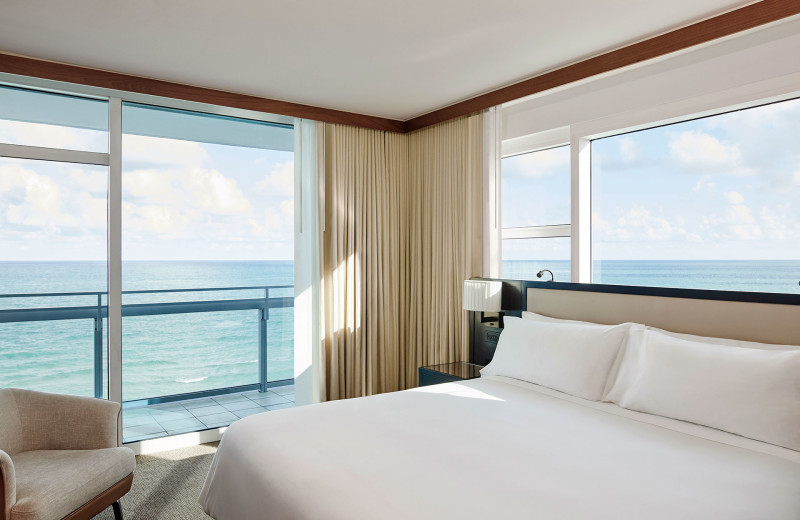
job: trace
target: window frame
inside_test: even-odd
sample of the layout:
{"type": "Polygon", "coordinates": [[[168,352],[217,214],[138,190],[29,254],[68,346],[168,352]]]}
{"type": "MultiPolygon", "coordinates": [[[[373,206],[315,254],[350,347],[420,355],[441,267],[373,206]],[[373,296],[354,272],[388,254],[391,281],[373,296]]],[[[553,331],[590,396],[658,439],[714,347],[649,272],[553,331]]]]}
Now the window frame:
{"type": "MultiPolygon", "coordinates": [[[[108,105],[108,132],[109,144],[107,153],[77,151],[65,149],[0,143],[0,157],[107,166],[109,173],[107,201],[108,289],[108,400],[122,404],[122,226],[122,104],[127,102],[213,115],[271,123],[296,128],[296,120],[292,117],[234,108],[193,102],[104,88],[62,83],[57,81],[0,73],[0,86],[6,86],[106,101],[108,105]]],[[[120,427],[117,440],[122,443],[122,431],[120,427]]]]}
{"type": "MultiPolygon", "coordinates": [[[[569,235],[556,235],[567,230],[546,230],[547,226],[532,226],[528,228],[502,228],[501,238],[532,238],[566,236],[571,237],[571,282],[592,284],[592,193],[591,144],[593,140],[616,135],[653,128],[794,99],[800,97],[796,83],[788,82],[783,78],[761,82],[725,91],[707,94],[660,105],[641,108],[586,121],[578,121],[566,126],[501,141],[501,158],[540,150],[566,144],[570,145],[571,203],[571,221],[568,227],[569,235]]],[[[490,205],[501,203],[490,199],[485,202],[490,205]]],[[[502,250],[497,253],[502,265],[502,250]]]]}
{"type": "MultiPolygon", "coordinates": [[[[500,162],[502,165],[502,159],[561,147],[570,145],[570,131],[569,126],[548,131],[501,142],[501,153],[500,162]]],[[[502,266],[502,241],[510,239],[572,238],[572,228],[571,223],[512,227],[504,227],[501,219],[500,230],[500,249],[499,254],[502,266]]],[[[502,166],[498,182],[502,185],[502,166]]],[[[498,204],[502,204],[502,193],[500,193],[498,204]]],[[[569,206],[572,208],[572,201],[569,206]]]]}

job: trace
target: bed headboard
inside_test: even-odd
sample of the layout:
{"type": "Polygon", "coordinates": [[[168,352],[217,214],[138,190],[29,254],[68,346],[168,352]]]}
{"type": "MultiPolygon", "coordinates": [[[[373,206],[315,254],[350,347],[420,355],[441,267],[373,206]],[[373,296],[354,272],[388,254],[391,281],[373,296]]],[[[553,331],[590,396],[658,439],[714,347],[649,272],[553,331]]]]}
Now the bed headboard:
{"type": "MultiPolygon", "coordinates": [[[[636,322],[676,332],[768,343],[800,345],[800,294],[745,293],[740,292],[663,288],[510,280],[503,280],[503,309],[506,314],[519,316],[523,309],[552,317],[610,324],[636,322]]],[[[482,365],[491,360],[501,329],[486,327],[471,315],[470,361],[482,365]]]]}

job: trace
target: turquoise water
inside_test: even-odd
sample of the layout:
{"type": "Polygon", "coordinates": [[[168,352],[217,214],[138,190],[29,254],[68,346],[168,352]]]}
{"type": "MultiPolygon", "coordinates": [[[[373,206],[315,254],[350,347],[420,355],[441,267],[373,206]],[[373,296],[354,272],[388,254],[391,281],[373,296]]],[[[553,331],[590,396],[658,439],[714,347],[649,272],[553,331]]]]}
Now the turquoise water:
{"type": "MultiPolygon", "coordinates": [[[[258,310],[244,310],[130,317],[123,318],[123,400],[130,400],[254,383],[258,383],[258,345],[259,333],[258,310]]],[[[93,395],[93,369],[94,319],[0,323],[0,387],[14,386],[39,390],[84,395],[93,395]]],[[[266,262],[127,262],[123,264],[123,290],[182,289],[293,285],[293,262],[270,261],[266,262]]],[[[32,263],[0,262],[0,294],[106,291],[106,264],[102,262],[40,262],[32,263]]],[[[267,380],[293,378],[293,308],[270,309],[267,325],[267,380]]],[[[123,304],[174,302],[264,298],[264,290],[226,291],[123,295],[123,304]]],[[[0,309],[31,308],[56,308],[97,305],[97,295],[85,296],[18,298],[0,298],[0,309]]],[[[272,297],[293,296],[293,288],[269,290],[272,297]]],[[[107,353],[107,332],[104,336],[104,357],[107,353]]],[[[108,330],[108,320],[104,320],[104,332],[108,330]]],[[[104,389],[108,383],[104,373],[104,389]]]]}
{"type": "MultiPolygon", "coordinates": [[[[593,267],[593,283],[661,287],[675,287],[697,289],[800,294],[800,260],[750,261],[669,261],[665,260],[639,261],[610,260],[606,261],[595,261],[593,267]]],[[[536,273],[542,269],[550,269],[554,273],[556,281],[570,282],[570,261],[544,260],[539,261],[503,261],[502,268],[502,278],[529,280],[549,280],[549,275],[545,273],[542,279],[536,279],[536,273]]]]}
{"type": "MultiPolygon", "coordinates": [[[[258,383],[258,310],[242,310],[123,318],[123,399],[130,400],[247,384],[258,383]]],[[[93,346],[94,322],[91,318],[76,320],[0,323],[0,387],[12,386],[81,395],[93,395],[93,346]]],[[[800,293],[800,261],[595,261],[595,281],[599,283],[785,293],[800,293]]],[[[293,262],[267,261],[263,262],[127,262],[123,264],[123,290],[138,290],[293,285],[293,262]]],[[[82,262],[32,263],[0,262],[0,294],[106,291],[106,264],[102,262],[82,262]]],[[[293,377],[293,308],[270,310],[268,325],[268,380],[278,380],[293,377]]],[[[175,302],[265,297],[262,290],[123,295],[123,304],[175,302]]],[[[535,273],[544,267],[553,270],[557,281],[569,281],[569,261],[507,261],[503,263],[503,278],[536,280],[535,273]]],[[[97,295],[64,297],[0,298],[0,309],[49,308],[97,305],[97,295]]],[[[270,296],[292,296],[293,289],[271,289],[270,296]]],[[[108,347],[104,340],[104,357],[108,347]]]]}

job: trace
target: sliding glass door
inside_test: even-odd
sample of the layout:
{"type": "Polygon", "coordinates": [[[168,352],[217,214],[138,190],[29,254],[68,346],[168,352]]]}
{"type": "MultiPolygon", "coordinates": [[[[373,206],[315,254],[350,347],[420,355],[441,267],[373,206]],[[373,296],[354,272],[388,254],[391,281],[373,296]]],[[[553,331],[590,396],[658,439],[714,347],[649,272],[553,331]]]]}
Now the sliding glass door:
{"type": "Polygon", "coordinates": [[[0,367],[0,386],[110,398],[123,404],[123,442],[226,426],[245,415],[293,405],[293,239],[294,135],[292,125],[135,103],[118,98],[94,98],[0,84],[0,367]]]}
{"type": "Polygon", "coordinates": [[[274,308],[280,296],[292,297],[293,269],[293,129],[275,124],[127,103],[122,107],[123,139],[122,187],[123,399],[138,409],[127,412],[129,425],[125,431],[129,441],[227,425],[257,407],[256,400],[271,381],[292,378],[293,336],[291,308],[274,308]]]}

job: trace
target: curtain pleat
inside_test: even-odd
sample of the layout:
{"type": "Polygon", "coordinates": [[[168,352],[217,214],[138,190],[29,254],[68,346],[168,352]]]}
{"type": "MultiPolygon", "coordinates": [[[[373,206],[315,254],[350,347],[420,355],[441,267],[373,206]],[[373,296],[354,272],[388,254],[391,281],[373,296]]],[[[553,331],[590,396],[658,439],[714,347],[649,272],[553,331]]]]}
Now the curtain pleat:
{"type": "Polygon", "coordinates": [[[325,217],[323,239],[323,347],[326,399],[348,398],[415,387],[418,366],[468,360],[466,316],[461,307],[462,280],[481,274],[482,162],[482,121],[480,113],[405,135],[326,123],[324,131],[324,155],[325,217]]]}

